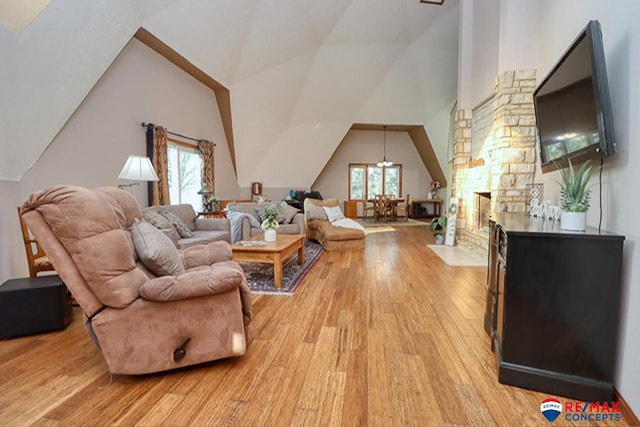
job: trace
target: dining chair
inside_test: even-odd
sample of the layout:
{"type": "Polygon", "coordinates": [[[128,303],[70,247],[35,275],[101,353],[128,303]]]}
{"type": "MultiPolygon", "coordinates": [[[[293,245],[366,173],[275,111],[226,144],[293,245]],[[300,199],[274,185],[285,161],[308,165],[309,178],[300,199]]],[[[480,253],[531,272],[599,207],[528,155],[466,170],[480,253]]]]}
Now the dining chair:
{"type": "Polygon", "coordinates": [[[363,204],[363,220],[371,219],[375,219],[376,215],[376,206],[375,201],[365,200],[363,204]]]}
{"type": "Polygon", "coordinates": [[[31,234],[22,216],[21,207],[17,207],[18,215],[26,253],[30,277],[36,277],[39,272],[50,271],[55,271],[53,266],[48,257],[36,239],[31,234]]]}
{"type": "Polygon", "coordinates": [[[388,202],[388,197],[384,194],[380,194],[375,196],[376,211],[376,220],[382,220],[387,221],[391,214],[390,206],[388,202]]]}
{"type": "Polygon", "coordinates": [[[396,214],[397,218],[402,218],[407,221],[408,221],[409,216],[410,204],[411,203],[410,196],[408,193],[405,200],[397,204],[396,209],[396,214]]]}

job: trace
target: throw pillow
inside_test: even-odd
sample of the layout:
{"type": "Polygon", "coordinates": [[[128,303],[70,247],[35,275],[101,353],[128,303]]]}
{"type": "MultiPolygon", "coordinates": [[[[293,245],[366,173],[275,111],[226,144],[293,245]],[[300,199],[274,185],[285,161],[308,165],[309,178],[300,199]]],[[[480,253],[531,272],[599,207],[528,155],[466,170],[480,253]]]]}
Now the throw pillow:
{"type": "Polygon", "coordinates": [[[159,212],[164,218],[168,220],[182,238],[189,238],[193,237],[193,234],[186,224],[176,215],[163,209],[159,211],[159,212]]]}
{"type": "Polygon", "coordinates": [[[291,223],[291,222],[297,213],[299,213],[299,210],[288,204],[284,201],[282,201],[280,206],[285,218],[283,223],[287,224],[291,223]]]}
{"type": "Polygon", "coordinates": [[[144,220],[151,224],[162,231],[164,233],[171,239],[174,244],[180,239],[180,236],[173,225],[164,217],[157,211],[152,208],[147,208],[142,210],[144,220]]]}
{"type": "Polygon", "coordinates": [[[334,206],[330,207],[326,206],[322,206],[326,214],[328,221],[332,223],[336,221],[341,219],[345,219],[345,217],[339,206],[334,206]]]}
{"type": "Polygon", "coordinates": [[[135,249],[139,259],[148,269],[158,276],[178,276],[185,273],[185,269],[178,251],[169,238],[164,233],[148,222],[136,219],[132,227],[132,237],[135,249]]]}
{"type": "Polygon", "coordinates": [[[326,214],[323,208],[320,206],[313,204],[309,204],[308,207],[308,217],[310,220],[314,220],[327,221],[328,219],[326,214]]]}

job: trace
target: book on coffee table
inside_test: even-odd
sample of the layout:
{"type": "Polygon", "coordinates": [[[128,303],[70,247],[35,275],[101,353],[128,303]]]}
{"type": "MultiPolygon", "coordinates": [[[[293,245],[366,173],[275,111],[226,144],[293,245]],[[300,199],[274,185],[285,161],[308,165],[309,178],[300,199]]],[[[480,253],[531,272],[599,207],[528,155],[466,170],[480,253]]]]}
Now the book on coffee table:
{"type": "Polygon", "coordinates": [[[254,247],[263,246],[267,245],[265,241],[240,241],[239,244],[243,246],[250,247],[254,247]]]}

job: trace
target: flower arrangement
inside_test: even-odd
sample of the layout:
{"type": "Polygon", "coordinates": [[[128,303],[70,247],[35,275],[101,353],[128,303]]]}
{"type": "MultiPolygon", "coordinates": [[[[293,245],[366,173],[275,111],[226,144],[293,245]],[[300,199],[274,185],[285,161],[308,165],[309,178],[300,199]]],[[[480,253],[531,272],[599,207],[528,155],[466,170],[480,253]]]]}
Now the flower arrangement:
{"type": "Polygon", "coordinates": [[[261,228],[264,230],[272,229],[275,230],[279,228],[279,217],[283,214],[279,204],[273,203],[263,203],[260,207],[258,213],[259,216],[262,221],[261,228]]]}
{"type": "Polygon", "coordinates": [[[206,197],[203,203],[204,210],[207,212],[219,212],[221,208],[221,205],[220,201],[217,196],[211,195],[213,196],[206,197]]]}
{"type": "Polygon", "coordinates": [[[438,197],[438,190],[440,189],[441,185],[439,181],[432,181],[430,185],[431,190],[430,194],[430,198],[433,199],[437,199],[438,197]]]}

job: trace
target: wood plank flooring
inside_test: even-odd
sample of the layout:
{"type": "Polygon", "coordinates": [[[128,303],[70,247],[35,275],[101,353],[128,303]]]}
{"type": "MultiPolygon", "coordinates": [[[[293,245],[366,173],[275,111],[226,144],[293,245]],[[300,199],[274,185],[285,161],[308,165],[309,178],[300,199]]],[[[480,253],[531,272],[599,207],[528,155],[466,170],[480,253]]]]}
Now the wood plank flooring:
{"type": "MultiPolygon", "coordinates": [[[[168,426],[347,426],[550,425],[539,412],[540,403],[549,395],[499,384],[489,340],[482,327],[485,293],[486,268],[451,267],[443,263],[426,245],[434,242],[426,227],[411,226],[370,233],[364,251],[325,252],[293,297],[256,296],[253,304],[255,337],[246,355],[238,359],[219,361],[172,372],[136,377],[110,376],[99,352],[85,333],[79,311],[71,325],[64,331],[0,341],[0,426],[34,425],[39,426],[157,425],[168,426]]],[[[623,421],[596,425],[628,425],[623,421]]]]}

